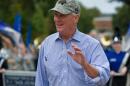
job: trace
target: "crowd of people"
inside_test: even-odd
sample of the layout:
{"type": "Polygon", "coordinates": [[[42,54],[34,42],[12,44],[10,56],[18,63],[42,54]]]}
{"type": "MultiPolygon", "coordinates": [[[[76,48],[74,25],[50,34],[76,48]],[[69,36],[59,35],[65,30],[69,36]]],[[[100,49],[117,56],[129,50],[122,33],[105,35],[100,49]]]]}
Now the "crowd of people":
{"type": "Polygon", "coordinates": [[[3,82],[2,77],[2,72],[3,74],[6,70],[23,71],[34,71],[36,70],[37,58],[37,49],[33,46],[35,45],[30,44],[29,50],[26,46],[25,46],[23,42],[18,45],[20,46],[14,46],[9,38],[1,34],[0,35],[0,86],[3,86],[2,83],[3,82]]]}

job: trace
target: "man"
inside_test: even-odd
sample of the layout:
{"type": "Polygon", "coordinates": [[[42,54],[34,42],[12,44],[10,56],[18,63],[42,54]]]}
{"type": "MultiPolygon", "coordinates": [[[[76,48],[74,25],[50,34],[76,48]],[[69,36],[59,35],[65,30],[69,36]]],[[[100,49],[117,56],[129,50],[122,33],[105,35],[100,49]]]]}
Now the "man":
{"type": "Polygon", "coordinates": [[[109,86],[126,86],[127,74],[127,70],[128,70],[127,66],[128,64],[129,54],[121,50],[121,39],[120,41],[119,37],[115,36],[113,40],[112,45],[113,50],[110,50],[106,51],[106,54],[110,63],[110,67],[111,71],[110,73],[111,75],[111,79],[109,83],[109,86]]]}
{"type": "Polygon", "coordinates": [[[78,31],[77,25],[80,15],[80,8],[78,2],[75,0],[58,0],[54,8],[50,10],[54,11],[54,21],[56,26],[57,32],[57,33],[51,35],[45,39],[41,46],[39,53],[39,57],[37,69],[35,86],[104,86],[107,81],[108,81],[109,77],[109,71],[110,73],[109,67],[109,63],[105,54],[99,42],[93,38],[89,36],[78,31]]]}

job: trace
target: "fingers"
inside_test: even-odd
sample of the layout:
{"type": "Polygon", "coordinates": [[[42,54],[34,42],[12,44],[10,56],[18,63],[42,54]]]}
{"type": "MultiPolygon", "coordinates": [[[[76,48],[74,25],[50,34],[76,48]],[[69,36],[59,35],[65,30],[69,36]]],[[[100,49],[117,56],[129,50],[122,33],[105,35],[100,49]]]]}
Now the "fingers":
{"type": "Polygon", "coordinates": [[[79,49],[77,45],[73,43],[72,46],[72,47],[74,50],[74,52],[68,51],[68,54],[72,57],[77,54],[77,55],[81,55],[82,53],[81,49],[80,48],[79,49]]]}
{"type": "Polygon", "coordinates": [[[75,51],[75,54],[82,55],[82,52],[80,51],[75,51]]]}
{"type": "Polygon", "coordinates": [[[70,51],[68,51],[68,53],[73,60],[74,58],[74,54],[70,51]]]}
{"type": "Polygon", "coordinates": [[[68,53],[73,60],[76,60],[76,58],[75,58],[73,53],[70,51],[68,51],[68,53]]]}
{"type": "Polygon", "coordinates": [[[78,47],[76,44],[72,44],[73,49],[76,51],[81,51],[79,47],[78,49],[78,47]]]}
{"type": "Polygon", "coordinates": [[[82,55],[82,52],[78,51],[77,52],[76,50],[74,55],[71,51],[66,52],[72,57],[76,54],[78,55],[82,55]]]}
{"type": "Polygon", "coordinates": [[[72,57],[73,57],[73,53],[70,51],[68,51],[68,54],[72,57]]]}

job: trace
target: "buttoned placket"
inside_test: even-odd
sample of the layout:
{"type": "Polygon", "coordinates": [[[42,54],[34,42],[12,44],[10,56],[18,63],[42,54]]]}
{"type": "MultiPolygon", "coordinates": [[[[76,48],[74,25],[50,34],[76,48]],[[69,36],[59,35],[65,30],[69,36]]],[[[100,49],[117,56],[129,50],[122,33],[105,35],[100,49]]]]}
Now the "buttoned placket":
{"type": "Polygon", "coordinates": [[[68,83],[67,85],[69,78],[68,80],[69,76],[69,75],[68,71],[69,73],[68,65],[68,61],[69,63],[68,58],[67,51],[68,49],[67,48],[69,44],[70,43],[64,43],[63,41],[63,50],[62,57],[64,57],[64,62],[63,60],[64,64],[63,73],[65,78],[64,82],[63,80],[64,86],[68,86],[68,83]]]}

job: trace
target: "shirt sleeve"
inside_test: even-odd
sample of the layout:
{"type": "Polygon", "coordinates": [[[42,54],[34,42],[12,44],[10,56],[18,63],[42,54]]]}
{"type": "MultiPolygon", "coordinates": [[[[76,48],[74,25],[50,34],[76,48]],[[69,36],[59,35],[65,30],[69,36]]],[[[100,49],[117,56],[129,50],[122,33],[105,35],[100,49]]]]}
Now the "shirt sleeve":
{"type": "Polygon", "coordinates": [[[99,71],[99,76],[95,78],[92,78],[87,75],[85,71],[84,72],[85,76],[85,80],[90,84],[95,84],[97,86],[104,86],[107,82],[109,80],[110,74],[110,70],[109,63],[105,54],[99,42],[93,49],[92,47],[92,52],[90,64],[94,67],[99,71]]]}
{"type": "Polygon", "coordinates": [[[36,73],[35,86],[49,86],[47,77],[46,70],[44,64],[44,47],[42,46],[39,51],[39,55],[37,69],[36,73]]]}

